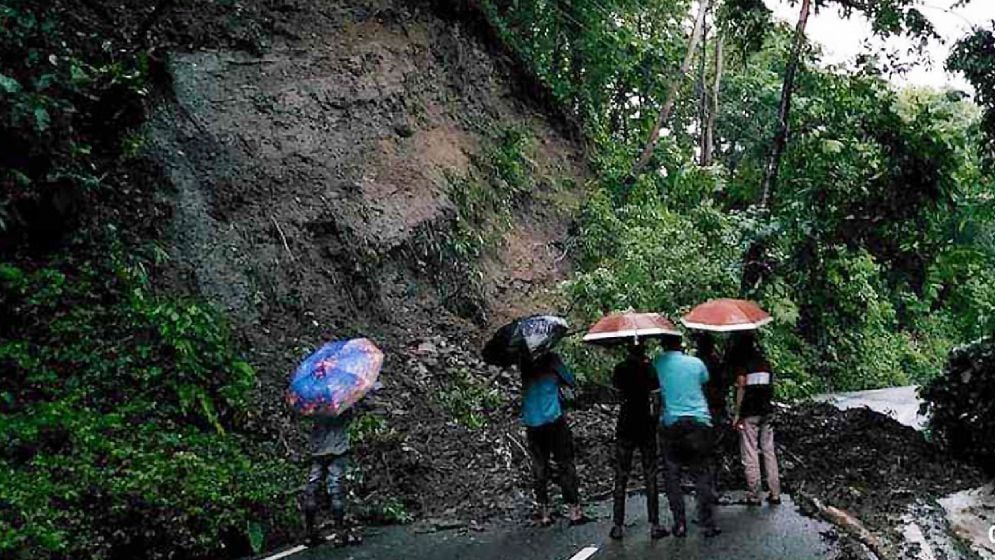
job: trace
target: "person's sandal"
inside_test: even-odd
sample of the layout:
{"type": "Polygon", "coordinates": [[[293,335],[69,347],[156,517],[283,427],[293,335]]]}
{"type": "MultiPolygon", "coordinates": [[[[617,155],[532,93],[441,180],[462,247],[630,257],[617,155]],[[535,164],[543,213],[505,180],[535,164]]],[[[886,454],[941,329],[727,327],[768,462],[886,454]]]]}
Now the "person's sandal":
{"type": "Polygon", "coordinates": [[[776,496],[770,495],[767,498],[767,502],[771,505],[780,505],[782,502],[780,496],[776,496]]]}
{"type": "Polygon", "coordinates": [[[650,532],[650,536],[652,540],[657,540],[669,536],[669,531],[663,527],[659,525],[652,525],[650,532]]]}
{"type": "Polygon", "coordinates": [[[623,530],[622,526],[618,525],[613,525],[609,533],[609,537],[614,540],[621,540],[623,537],[623,530]]]}

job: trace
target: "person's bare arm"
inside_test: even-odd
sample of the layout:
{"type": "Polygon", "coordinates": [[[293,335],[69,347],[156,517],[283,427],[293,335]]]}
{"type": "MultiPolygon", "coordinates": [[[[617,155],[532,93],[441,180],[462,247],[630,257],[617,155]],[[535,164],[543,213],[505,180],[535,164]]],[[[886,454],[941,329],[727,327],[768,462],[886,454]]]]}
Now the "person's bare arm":
{"type": "Polygon", "coordinates": [[[733,427],[738,427],[740,424],[740,411],[745,392],[746,378],[745,374],[738,374],[736,380],[736,394],[734,412],[732,423],[733,427]]]}

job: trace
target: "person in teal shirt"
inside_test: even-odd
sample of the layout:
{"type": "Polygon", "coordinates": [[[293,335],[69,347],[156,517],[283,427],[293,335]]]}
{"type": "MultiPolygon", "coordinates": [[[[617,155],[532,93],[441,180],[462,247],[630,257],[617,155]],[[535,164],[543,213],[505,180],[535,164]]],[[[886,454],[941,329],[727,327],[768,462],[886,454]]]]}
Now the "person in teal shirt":
{"type": "Polygon", "coordinates": [[[714,490],[712,479],[711,456],[714,446],[711,416],[703,388],[709,378],[708,369],[701,360],[683,353],[680,336],[667,336],[662,341],[663,352],[654,359],[654,367],[658,376],[661,390],[661,435],[665,469],[665,486],[673,519],[673,536],[686,537],[687,526],[684,500],[680,483],[681,469],[686,467],[694,473],[698,508],[698,521],[706,537],[712,537],[721,533],[714,520],[714,490]]]}
{"type": "Polygon", "coordinates": [[[529,454],[531,458],[535,494],[539,511],[540,523],[544,526],[551,524],[548,487],[551,470],[550,458],[557,463],[560,484],[564,500],[569,506],[569,520],[571,524],[582,523],[585,519],[580,505],[578,483],[574,462],[573,438],[561,406],[560,397],[561,385],[574,387],[575,377],[555,353],[548,353],[533,359],[525,356],[520,363],[523,397],[521,419],[526,428],[529,454]]]}

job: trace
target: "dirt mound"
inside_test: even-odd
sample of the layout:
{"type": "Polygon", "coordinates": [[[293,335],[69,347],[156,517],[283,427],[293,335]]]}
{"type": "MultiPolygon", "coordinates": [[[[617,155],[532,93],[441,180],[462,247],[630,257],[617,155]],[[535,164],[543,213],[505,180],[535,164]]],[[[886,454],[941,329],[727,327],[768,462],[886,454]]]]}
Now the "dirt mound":
{"type": "MultiPolygon", "coordinates": [[[[520,520],[529,517],[532,498],[531,477],[524,430],[518,418],[520,384],[519,373],[482,364],[475,349],[449,343],[445,337],[413,338],[402,350],[403,357],[398,366],[411,373],[400,378],[401,385],[380,395],[378,409],[360,430],[355,452],[363,473],[362,484],[354,488],[358,501],[373,509],[366,512],[369,519],[375,520],[377,507],[387,496],[400,499],[408,513],[435,520],[466,522],[498,518],[520,520]]],[[[612,406],[595,404],[569,413],[577,451],[577,467],[584,499],[603,496],[612,489],[611,464],[615,411],[612,406]]]]}
{"type": "Polygon", "coordinates": [[[781,452],[782,474],[788,492],[811,495],[825,504],[846,510],[874,529],[885,531],[893,528],[916,500],[934,500],[960,490],[981,485],[985,480],[979,471],[944,454],[942,450],[925,440],[923,434],[884,415],[865,408],[841,411],[828,404],[801,404],[782,413],[778,419],[777,438],[781,452]]]}

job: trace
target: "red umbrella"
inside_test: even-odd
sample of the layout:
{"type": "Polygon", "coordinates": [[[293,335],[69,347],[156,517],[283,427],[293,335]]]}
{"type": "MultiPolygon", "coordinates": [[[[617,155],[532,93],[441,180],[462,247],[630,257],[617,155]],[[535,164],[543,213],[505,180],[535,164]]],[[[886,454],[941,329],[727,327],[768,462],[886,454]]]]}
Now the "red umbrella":
{"type": "Polygon", "coordinates": [[[723,298],[710,300],[697,306],[681,318],[681,322],[687,327],[692,329],[721,332],[752,330],[757,329],[773,320],[771,316],[752,301],[736,299],[723,298]]]}
{"type": "Polygon", "coordinates": [[[631,342],[638,342],[639,338],[666,336],[681,336],[681,334],[671,322],[661,315],[656,313],[642,313],[629,312],[625,313],[615,313],[602,318],[590,329],[583,339],[586,342],[598,344],[613,344],[631,342]]]}

